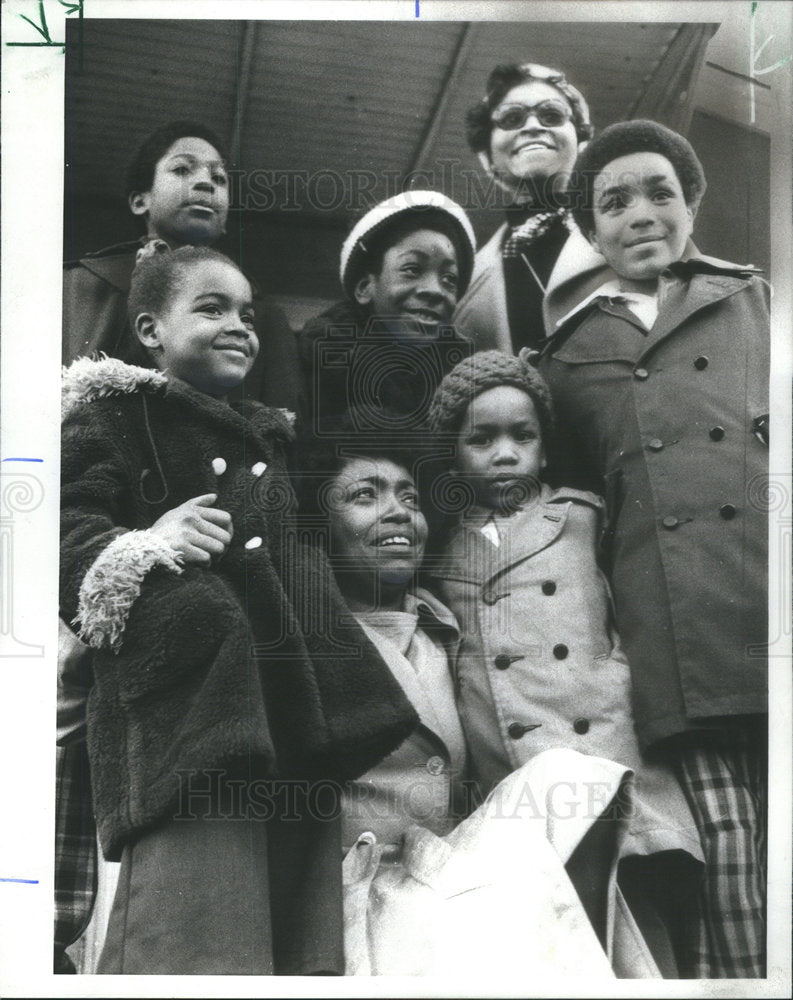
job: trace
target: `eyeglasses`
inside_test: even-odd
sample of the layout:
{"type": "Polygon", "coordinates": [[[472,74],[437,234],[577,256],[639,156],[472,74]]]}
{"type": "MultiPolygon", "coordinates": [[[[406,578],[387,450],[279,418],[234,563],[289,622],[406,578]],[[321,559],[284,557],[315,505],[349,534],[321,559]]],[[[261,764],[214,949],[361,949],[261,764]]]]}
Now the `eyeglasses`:
{"type": "Polygon", "coordinates": [[[505,105],[498,109],[491,117],[492,124],[505,131],[510,131],[522,128],[530,116],[534,116],[542,127],[547,128],[560,127],[572,119],[572,111],[563,105],[551,101],[547,101],[531,107],[520,104],[505,105]]]}

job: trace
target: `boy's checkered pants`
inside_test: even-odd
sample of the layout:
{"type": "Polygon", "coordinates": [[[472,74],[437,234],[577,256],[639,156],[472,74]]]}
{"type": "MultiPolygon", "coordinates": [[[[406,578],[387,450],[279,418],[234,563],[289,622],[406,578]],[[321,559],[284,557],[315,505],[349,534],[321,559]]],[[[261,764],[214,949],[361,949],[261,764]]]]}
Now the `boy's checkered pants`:
{"type": "Polygon", "coordinates": [[[763,978],[766,973],[766,884],[767,772],[767,731],[748,722],[722,734],[705,734],[695,745],[685,747],[676,755],[678,775],[700,832],[705,859],[705,873],[701,896],[703,913],[697,940],[691,942],[691,967],[682,974],[696,978],[763,978]]]}

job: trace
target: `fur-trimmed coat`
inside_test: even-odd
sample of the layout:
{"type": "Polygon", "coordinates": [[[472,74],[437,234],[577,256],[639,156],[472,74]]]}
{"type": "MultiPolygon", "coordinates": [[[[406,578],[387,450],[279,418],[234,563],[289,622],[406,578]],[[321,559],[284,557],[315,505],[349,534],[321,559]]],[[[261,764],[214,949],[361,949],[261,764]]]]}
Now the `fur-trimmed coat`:
{"type": "Polygon", "coordinates": [[[325,561],[294,543],[293,494],[286,473],[284,454],[293,432],[283,413],[252,402],[231,406],[204,395],[184,382],[112,359],[96,362],[83,358],[65,373],[63,391],[61,568],[61,613],[94,649],[95,683],[89,699],[88,735],[98,828],[106,857],[117,859],[124,844],[175,813],[179,772],[239,766],[250,778],[287,777],[345,779],[361,774],[398,745],[415,726],[417,715],[371,644],[349,617],[325,561]],[[234,533],[230,547],[211,569],[181,565],[174,551],[148,530],[163,513],[200,494],[218,494],[217,507],[232,514],[234,533]]]}

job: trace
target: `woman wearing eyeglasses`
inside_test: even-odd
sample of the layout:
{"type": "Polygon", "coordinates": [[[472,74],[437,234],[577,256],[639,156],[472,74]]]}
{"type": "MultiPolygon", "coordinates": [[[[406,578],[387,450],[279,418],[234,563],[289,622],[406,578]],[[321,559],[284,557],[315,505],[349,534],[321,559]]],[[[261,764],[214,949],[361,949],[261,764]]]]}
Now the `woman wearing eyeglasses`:
{"type": "Polygon", "coordinates": [[[580,148],[592,135],[588,106],[582,94],[558,71],[532,63],[498,65],[489,76],[485,97],[467,113],[467,140],[488,174],[509,197],[505,221],[476,255],[475,268],[467,294],[459,302],[454,319],[456,327],[482,350],[493,348],[516,354],[524,346],[535,348],[544,340],[543,298],[565,279],[565,260],[575,261],[576,280],[586,286],[585,294],[602,284],[605,262],[593,253],[577,229],[565,204],[565,188],[580,148]],[[564,260],[558,260],[565,247],[564,260]]]}

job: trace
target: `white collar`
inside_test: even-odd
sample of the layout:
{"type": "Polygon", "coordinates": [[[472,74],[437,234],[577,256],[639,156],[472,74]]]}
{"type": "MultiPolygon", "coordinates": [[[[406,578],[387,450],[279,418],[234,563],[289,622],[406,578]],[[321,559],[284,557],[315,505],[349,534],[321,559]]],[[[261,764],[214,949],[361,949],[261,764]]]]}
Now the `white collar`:
{"type": "MultiPolygon", "coordinates": [[[[570,318],[587,307],[592,302],[598,299],[606,299],[610,301],[623,303],[629,306],[636,315],[645,323],[645,316],[653,313],[657,314],[657,306],[658,298],[657,294],[650,295],[634,291],[625,291],[620,288],[619,278],[613,278],[606,281],[577,304],[557,322],[557,328],[567,323],[570,318]]],[[[651,321],[647,326],[653,326],[651,321]]]]}

